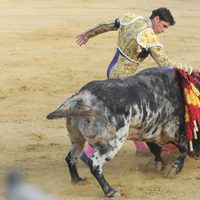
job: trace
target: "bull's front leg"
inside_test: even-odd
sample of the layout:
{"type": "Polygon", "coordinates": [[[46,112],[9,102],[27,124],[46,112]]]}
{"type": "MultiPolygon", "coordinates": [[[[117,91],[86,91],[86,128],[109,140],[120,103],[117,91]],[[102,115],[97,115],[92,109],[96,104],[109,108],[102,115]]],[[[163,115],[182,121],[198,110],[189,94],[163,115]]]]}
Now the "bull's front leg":
{"type": "Polygon", "coordinates": [[[174,178],[178,173],[182,171],[184,164],[185,159],[187,155],[187,147],[185,146],[178,146],[180,154],[178,157],[173,163],[171,167],[165,170],[164,175],[165,177],[170,178],[174,178]]]}
{"type": "Polygon", "coordinates": [[[78,158],[83,149],[85,142],[85,140],[81,134],[77,126],[72,123],[72,118],[67,118],[67,124],[66,122],[68,132],[71,142],[71,148],[65,159],[67,163],[71,177],[71,182],[75,184],[81,184],[85,182],[85,179],[81,178],[80,177],[77,170],[77,166],[76,168],[78,158]]]}
{"type": "Polygon", "coordinates": [[[120,196],[120,193],[116,190],[111,187],[108,183],[104,177],[102,169],[103,165],[106,161],[110,161],[117,153],[122,146],[127,137],[128,133],[129,132],[123,132],[123,129],[120,133],[116,132],[117,137],[109,142],[105,144],[104,142],[99,142],[99,143],[95,145],[96,150],[92,157],[90,158],[88,163],[90,168],[90,170],[93,175],[96,179],[100,185],[106,197],[113,197],[120,196]]]}
{"type": "Polygon", "coordinates": [[[85,179],[81,178],[80,177],[78,173],[76,165],[78,157],[82,149],[82,147],[76,144],[74,144],[72,143],[70,152],[68,154],[65,159],[68,165],[69,170],[71,177],[71,182],[75,184],[83,184],[85,181],[85,179]]]}
{"type": "Polygon", "coordinates": [[[90,169],[91,172],[96,179],[100,185],[106,197],[111,197],[120,196],[120,193],[118,192],[110,186],[104,177],[101,167],[98,165],[96,165],[94,164],[92,159],[89,159],[89,162],[88,162],[90,169]]]}

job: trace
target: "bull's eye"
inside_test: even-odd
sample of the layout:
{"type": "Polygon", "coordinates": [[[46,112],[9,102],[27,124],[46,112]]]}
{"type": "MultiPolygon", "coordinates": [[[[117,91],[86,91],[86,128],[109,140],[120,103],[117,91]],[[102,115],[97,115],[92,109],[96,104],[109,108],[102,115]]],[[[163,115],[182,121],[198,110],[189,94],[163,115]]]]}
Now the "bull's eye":
{"type": "Polygon", "coordinates": [[[90,120],[88,118],[87,123],[90,123],[90,120]]]}

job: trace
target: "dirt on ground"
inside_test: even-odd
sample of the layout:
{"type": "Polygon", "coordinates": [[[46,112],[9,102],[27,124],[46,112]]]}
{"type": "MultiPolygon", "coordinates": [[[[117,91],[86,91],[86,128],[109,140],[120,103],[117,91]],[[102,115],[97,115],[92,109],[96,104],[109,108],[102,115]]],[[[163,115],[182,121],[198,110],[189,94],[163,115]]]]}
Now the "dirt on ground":
{"type": "MultiPolygon", "coordinates": [[[[159,36],[168,55],[172,60],[194,66],[194,68],[199,69],[200,35],[200,0],[177,0],[169,1],[155,0],[109,0],[73,0],[0,0],[0,61],[1,65],[0,70],[0,156],[0,199],[4,199],[5,189],[4,185],[5,175],[11,167],[19,167],[25,170],[27,181],[58,200],[75,199],[88,200],[105,199],[99,185],[90,173],[89,169],[81,162],[79,162],[79,169],[81,176],[87,178],[86,185],[72,185],[66,163],[64,159],[69,149],[70,144],[64,119],[52,121],[46,120],[46,115],[53,110],[68,97],[77,92],[79,88],[91,80],[106,79],[106,69],[115,52],[117,37],[116,31],[103,34],[91,39],[86,46],[80,47],[76,44],[75,37],[89,27],[104,20],[114,19],[121,16],[127,12],[135,12],[148,17],[153,9],[160,7],[169,7],[176,21],[176,25],[159,36]]],[[[123,195],[117,199],[152,200],[157,199],[168,200],[199,199],[200,192],[200,161],[187,158],[182,172],[174,179],[165,179],[162,173],[156,173],[146,169],[151,157],[135,157],[135,149],[131,141],[127,141],[118,154],[113,160],[104,166],[105,176],[109,183],[123,195]]],[[[150,56],[140,67],[140,70],[157,65],[150,56]]]]}

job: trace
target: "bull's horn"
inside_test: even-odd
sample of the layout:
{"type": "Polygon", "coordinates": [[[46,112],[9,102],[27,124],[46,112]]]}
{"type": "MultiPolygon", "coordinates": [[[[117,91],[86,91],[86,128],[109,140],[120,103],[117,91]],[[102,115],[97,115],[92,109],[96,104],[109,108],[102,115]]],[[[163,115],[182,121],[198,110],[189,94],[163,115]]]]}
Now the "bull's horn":
{"type": "Polygon", "coordinates": [[[47,119],[56,119],[65,117],[64,112],[62,111],[56,110],[58,111],[55,111],[47,115],[47,119]]]}

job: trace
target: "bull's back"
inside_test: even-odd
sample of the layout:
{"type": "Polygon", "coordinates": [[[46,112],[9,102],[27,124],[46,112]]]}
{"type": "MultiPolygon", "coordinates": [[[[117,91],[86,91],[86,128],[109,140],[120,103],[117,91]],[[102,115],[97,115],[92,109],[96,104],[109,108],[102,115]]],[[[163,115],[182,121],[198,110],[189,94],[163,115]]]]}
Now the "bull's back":
{"type": "Polygon", "coordinates": [[[129,110],[131,105],[137,105],[141,110],[145,102],[150,105],[151,110],[155,112],[160,106],[164,106],[164,103],[168,102],[174,105],[179,102],[182,98],[181,97],[181,92],[178,86],[175,70],[168,67],[158,67],[144,70],[137,74],[131,77],[124,78],[118,79],[113,79],[101,81],[94,81],[89,83],[83,87],[80,91],[84,91],[85,90],[89,91],[105,104],[112,112],[119,113],[125,113],[129,110]]]}

